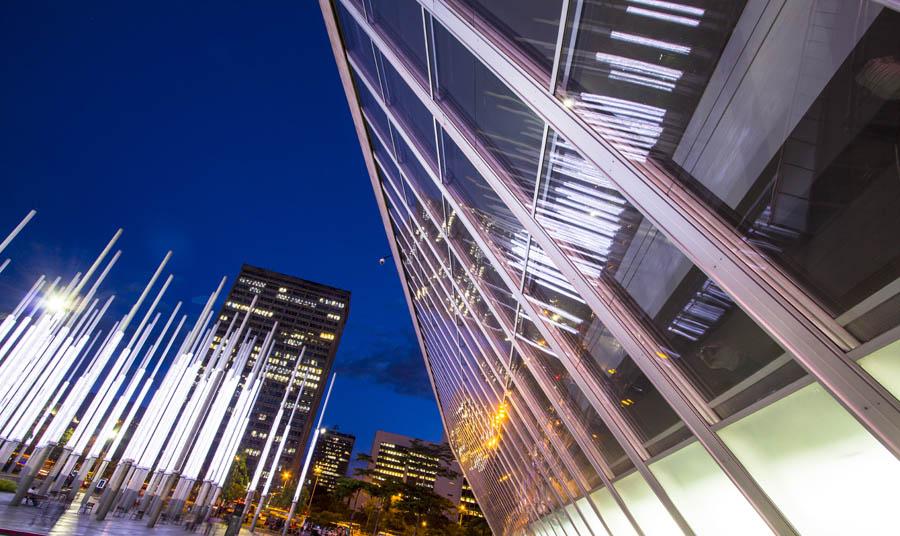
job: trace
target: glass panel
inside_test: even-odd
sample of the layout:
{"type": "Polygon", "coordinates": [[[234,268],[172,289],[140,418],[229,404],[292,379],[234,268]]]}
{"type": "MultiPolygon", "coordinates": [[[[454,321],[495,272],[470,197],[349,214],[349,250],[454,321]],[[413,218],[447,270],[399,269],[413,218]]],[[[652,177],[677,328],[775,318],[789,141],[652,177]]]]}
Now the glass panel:
{"type": "Polygon", "coordinates": [[[755,536],[773,533],[750,504],[701,445],[696,441],[689,445],[651,464],[650,468],[678,509],[698,536],[716,536],[724,534],[739,536],[755,536]],[[709,508],[714,503],[716,508],[709,508]]]}
{"type": "MultiPolygon", "coordinates": [[[[524,293],[540,313],[540,319],[567,344],[577,359],[576,366],[598,382],[629,422],[640,432],[649,452],[655,454],[689,437],[689,433],[675,413],[625,351],[561,275],[537,244],[533,242],[529,251],[528,267],[526,271],[524,293]]],[[[523,324],[526,335],[530,331],[542,341],[537,329],[526,320],[523,324]]]]}
{"type": "Polygon", "coordinates": [[[603,525],[595,510],[591,505],[587,497],[583,497],[576,502],[576,504],[578,509],[587,520],[588,528],[587,534],[599,536],[610,536],[610,534],[603,525]]]}
{"type": "Polygon", "coordinates": [[[858,361],[860,365],[864,369],[883,385],[885,389],[898,398],[900,398],[900,340],[882,348],[863,358],[858,361]]]}
{"type": "Polygon", "coordinates": [[[461,222],[455,212],[451,212],[448,218],[449,224],[448,235],[450,239],[457,247],[457,251],[461,252],[467,262],[470,272],[478,278],[478,282],[481,287],[494,301],[495,308],[505,321],[507,326],[513,326],[516,306],[515,300],[508,290],[500,275],[484,254],[469,232],[461,222]]]}
{"type": "Polygon", "coordinates": [[[718,434],[797,530],[800,534],[884,534],[886,528],[896,526],[896,484],[900,479],[900,462],[892,455],[852,417],[818,384],[812,384],[722,429],[718,434]]]}
{"type": "Polygon", "coordinates": [[[338,20],[340,25],[345,47],[347,53],[358,65],[361,70],[369,80],[378,80],[378,73],[373,55],[373,47],[370,39],[357,23],[344,6],[336,1],[338,12],[338,20]]]}
{"type": "Polygon", "coordinates": [[[590,496],[591,500],[596,504],[601,515],[614,536],[637,536],[637,533],[629,520],[608,489],[604,488],[593,492],[590,496]]]}
{"type": "Polygon", "coordinates": [[[516,192],[525,203],[531,204],[537,173],[544,125],[543,121],[526,106],[495,76],[446,30],[435,22],[435,38],[437,73],[437,98],[447,102],[484,147],[483,154],[491,156],[500,170],[504,171],[513,180],[516,192]]]}
{"type": "Polygon", "coordinates": [[[400,50],[414,71],[420,77],[423,87],[428,87],[428,66],[421,7],[416,0],[371,0],[374,22],[400,50]]]}
{"type": "Polygon", "coordinates": [[[532,375],[529,369],[519,364],[521,360],[517,353],[513,355],[513,368],[522,388],[526,389],[532,398],[538,405],[543,414],[540,418],[546,420],[546,430],[552,430],[575,463],[582,477],[591,489],[602,484],[596,472],[567,428],[553,405],[532,375]]]}
{"type": "MultiPolygon", "coordinates": [[[[528,365],[531,371],[539,377],[543,377],[554,391],[548,394],[556,396],[560,405],[569,409],[570,415],[577,419],[585,433],[590,434],[590,440],[601,455],[613,473],[617,476],[634,467],[620,445],[588,399],[557,358],[549,353],[541,351],[534,351],[524,354],[523,359],[528,365]]],[[[530,321],[523,317],[519,325],[520,332],[526,335],[536,330],[530,321]]]]}
{"type": "MultiPolygon", "coordinates": [[[[803,376],[805,372],[715,284],[623,197],[607,175],[585,159],[565,140],[552,131],[547,146],[546,170],[537,202],[536,217],[586,278],[628,295],[657,329],[668,357],[690,378],[713,408],[724,417],[803,376]]],[[[549,322],[553,322],[577,344],[588,328],[585,306],[570,287],[547,283],[545,277],[529,286],[548,295],[533,294],[548,310],[549,322]],[[559,301],[574,310],[560,312],[550,299],[559,301]]],[[[535,265],[545,271],[550,263],[542,254],[535,265]]]]}
{"type": "MultiPolygon", "coordinates": [[[[840,2],[830,7],[793,2],[756,30],[756,11],[741,19],[743,1],[729,1],[640,6],[638,1],[586,1],[572,49],[565,52],[563,101],[640,168],[654,174],[666,171],[692,188],[731,221],[747,240],[797,278],[836,318],[900,277],[900,212],[894,209],[900,202],[900,168],[897,164],[897,131],[900,126],[900,76],[900,41],[896,37],[900,14],[869,1],[859,4],[840,2]]],[[[868,339],[897,324],[896,306],[880,312],[887,320],[857,334],[868,339]]]]}
{"type": "MultiPolygon", "coordinates": [[[[477,27],[489,36],[493,36],[496,30],[511,46],[504,47],[516,57],[516,52],[524,53],[527,59],[535,65],[533,71],[544,80],[548,81],[554,58],[561,11],[563,2],[559,0],[463,0],[468,9],[464,9],[464,15],[477,27]]],[[[526,68],[532,66],[525,63],[526,68]]]]}
{"type": "Polygon", "coordinates": [[[377,131],[379,135],[387,144],[390,140],[387,116],[363,81],[354,74],[354,80],[360,105],[366,117],[370,123],[377,131]]]}
{"type": "Polygon", "coordinates": [[[507,269],[514,280],[518,281],[524,265],[525,250],[527,242],[527,233],[519,222],[452,141],[442,131],[444,152],[444,180],[448,187],[467,211],[471,221],[490,236],[493,247],[498,251],[501,258],[507,259],[507,269]]]}
{"type": "Polygon", "coordinates": [[[435,133],[432,115],[388,62],[383,60],[383,78],[387,104],[394,114],[403,124],[404,129],[422,154],[430,164],[432,169],[436,169],[436,150],[435,133]]]}
{"type": "Polygon", "coordinates": [[[639,473],[634,472],[614,484],[622,499],[645,534],[679,536],[684,535],[668,512],[639,473]]]}

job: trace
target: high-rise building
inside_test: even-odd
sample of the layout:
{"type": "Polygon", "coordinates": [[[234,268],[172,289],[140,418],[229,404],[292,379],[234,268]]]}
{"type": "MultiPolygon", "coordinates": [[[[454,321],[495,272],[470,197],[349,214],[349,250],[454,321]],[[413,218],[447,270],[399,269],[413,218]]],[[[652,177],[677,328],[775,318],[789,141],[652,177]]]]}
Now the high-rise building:
{"type": "MultiPolygon", "coordinates": [[[[219,314],[219,326],[213,343],[219,343],[236,312],[241,314],[237,321],[241,321],[254,297],[258,297],[248,324],[251,330],[260,337],[258,345],[277,322],[274,348],[269,359],[270,367],[239,448],[239,453],[246,454],[248,470],[252,473],[257,464],[289,380],[304,347],[303,359],[294,381],[298,389],[305,378],[306,383],[277,468],[278,473],[298,474],[313,421],[323,395],[349,311],[350,292],[244,264],[219,314]]],[[[295,396],[296,390],[287,397],[284,419],[288,419],[295,396]]],[[[276,437],[272,453],[277,445],[284,438],[276,437]]],[[[247,372],[252,368],[255,359],[247,363],[247,372]]]]}
{"type": "Polygon", "coordinates": [[[433,443],[411,437],[379,430],[373,439],[370,468],[373,472],[372,478],[382,482],[390,480],[399,481],[427,488],[456,505],[460,502],[462,474],[456,460],[449,463],[431,451],[437,446],[433,443]]]}
{"type": "Polygon", "coordinates": [[[338,478],[346,476],[355,440],[355,436],[341,432],[335,429],[324,429],[320,434],[311,461],[311,470],[307,479],[310,483],[318,477],[318,486],[333,492],[338,478]]]}
{"type": "Polygon", "coordinates": [[[342,82],[451,446],[495,534],[877,534],[894,525],[893,488],[900,475],[900,184],[897,143],[900,124],[900,5],[894,0],[756,2],[733,0],[319,0],[342,82]]]}

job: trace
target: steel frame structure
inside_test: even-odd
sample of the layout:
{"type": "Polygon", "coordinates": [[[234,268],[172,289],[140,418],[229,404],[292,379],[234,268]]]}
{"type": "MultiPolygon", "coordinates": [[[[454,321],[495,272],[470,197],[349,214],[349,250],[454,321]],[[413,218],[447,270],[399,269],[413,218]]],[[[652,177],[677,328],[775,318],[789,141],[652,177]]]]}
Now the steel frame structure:
{"type": "MultiPolygon", "coordinates": [[[[438,145],[441,131],[450,138],[484,179],[535,242],[631,356],[694,436],[652,456],[642,446],[637,430],[618,413],[595,380],[580,370],[576,357],[561,338],[540,321],[533,323],[604,421],[639,472],[683,532],[693,531],[648,467],[650,463],[696,439],[767,524],[776,534],[795,534],[796,530],[716,433],[721,428],[816,381],[895,456],[900,455],[900,403],[856,363],[858,359],[897,339],[897,328],[861,345],[843,326],[862,313],[853,311],[834,319],[805,290],[763,254],[748,244],[733,228],[687,188],[660,169],[634,166],[555,95],[565,35],[565,24],[560,23],[550,83],[538,79],[487,25],[472,26],[452,0],[420,0],[428,66],[427,88],[401,51],[373,22],[371,3],[346,0],[319,0],[382,220],[401,281],[436,398],[441,402],[440,384],[455,380],[434,375],[434,349],[429,353],[428,337],[409,287],[415,281],[424,286],[425,274],[403,263],[387,202],[389,185],[379,177],[379,168],[386,169],[369,148],[376,141],[390,148],[398,135],[439,190],[446,210],[452,210],[496,269],[521,311],[534,320],[539,314],[524,292],[525,270],[520,281],[512,280],[483,230],[472,221],[442,177],[442,150],[438,147],[436,171],[422,154],[403,124],[380,98],[381,68],[377,65],[379,80],[370,82],[344,49],[335,6],[345,9],[379,52],[432,116],[438,145]],[[432,78],[435,48],[432,21],[438,22],[545,123],[540,155],[543,160],[550,128],[562,135],[596,166],[610,176],[625,197],[684,254],[728,294],[762,328],[786,351],[772,366],[796,360],[810,375],[779,389],[727,418],[720,419],[678,370],[660,362],[659,353],[667,351],[647,322],[621,304],[615,292],[587,279],[536,218],[536,201],[529,206],[515,193],[511,178],[496,166],[473,134],[435,94],[436,83],[432,78]],[[389,141],[368,124],[353,81],[364,84],[389,122],[389,141]]],[[[524,362],[637,532],[641,530],[611,483],[629,474],[614,476],[565,403],[552,397],[553,387],[537,366],[524,362]]],[[[460,264],[506,335],[512,352],[527,354],[513,327],[497,312],[490,294],[482,289],[447,234],[444,219],[426,209],[432,228],[437,229],[452,254],[449,262],[460,264]]],[[[454,281],[453,270],[433,251],[431,272],[443,274],[454,288],[444,294],[462,293],[454,281]]],[[[551,443],[571,474],[576,475],[557,438],[551,443]]],[[[416,190],[415,182],[405,177],[399,162],[393,161],[405,189],[416,190]]],[[[574,0],[562,2],[561,22],[580,3],[574,0]]],[[[532,400],[525,405],[535,415],[547,416],[532,400]]],[[[476,319],[475,324],[489,342],[491,330],[476,319]]],[[[467,374],[456,370],[457,385],[465,385],[467,374]]],[[[543,165],[539,163],[535,195],[539,192],[543,165]]],[[[515,383],[507,355],[505,374],[515,383]]],[[[557,509],[569,501],[557,494],[557,509]]],[[[427,207],[423,194],[416,192],[421,207],[427,207]]],[[[415,221],[414,210],[399,203],[415,221]]],[[[427,323],[434,330],[439,325],[433,318],[427,323]]],[[[447,417],[441,412],[445,429],[449,431],[447,417]]],[[[429,232],[417,226],[415,234],[429,232]]],[[[491,371],[498,380],[503,372],[491,371]]],[[[881,302],[874,299],[867,309],[881,302]]]]}

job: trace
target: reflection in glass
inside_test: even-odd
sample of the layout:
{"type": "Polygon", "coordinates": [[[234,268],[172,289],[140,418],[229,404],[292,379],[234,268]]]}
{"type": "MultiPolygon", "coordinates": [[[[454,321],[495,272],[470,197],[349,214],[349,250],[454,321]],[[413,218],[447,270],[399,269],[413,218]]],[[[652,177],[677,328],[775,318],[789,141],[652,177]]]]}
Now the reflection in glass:
{"type": "Polygon", "coordinates": [[[427,87],[428,75],[424,28],[422,18],[422,10],[417,0],[371,0],[373,22],[376,27],[384,32],[394,45],[399,47],[403,54],[404,59],[408,62],[424,87],[427,87]]]}
{"type": "Polygon", "coordinates": [[[535,74],[545,80],[549,80],[556,48],[556,44],[563,1],[559,0],[461,0],[458,5],[461,13],[477,28],[482,30],[487,36],[494,36],[494,32],[499,32],[504,41],[499,45],[510,44],[504,48],[514,56],[523,60],[527,58],[533,65],[535,74]]]}
{"type": "MultiPolygon", "coordinates": [[[[743,404],[748,404],[801,377],[804,371],[789,359],[781,348],[738,307],[728,295],[693,265],[690,260],[624,198],[606,174],[585,159],[565,140],[552,131],[547,144],[548,155],[537,203],[536,218],[588,279],[605,286],[640,308],[656,329],[665,355],[690,378],[701,394],[723,418],[745,405],[725,402],[739,395],[743,404]]],[[[584,321],[588,309],[570,286],[560,286],[558,275],[554,284],[548,283],[548,274],[556,271],[547,255],[533,244],[529,270],[534,296],[540,291],[567,305],[566,311],[544,299],[541,306],[553,313],[553,320],[563,332],[574,338],[573,346],[579,348],[588,332],[584,321]]]]}
{"type": "Polygon", "coordinates": [[[587,1],[579,19],[567,21],[569,33],[574,32],[574,46],[564,49],[560,98],[576,113],[649,176],[665,173],[683,182],[732,223],[745,239],[795,277],[833,316],[846,323],[840,316],[880,291],[877,301],[864,306],[872,313],[863,326],[849,325],[850,331],[866,341],[900,322],[896,307],[873,309],[897,293],[900,265],[900,212],[894,209],[900,201],[900,169],[896,150],[900,121],[900,41],[896,36],[900,13],[871,2],[840,2],[828,9],[791,2],[760,30],[768,35],[763,43],[747,43],[749,31],[731,33],[741,21],[743,2],[660,3],[637,10],[634,1],[587,1]],[[751,62],[735,64],[738,49],[758,45],[751,62]]]}
{"type": "Polygon", "coordinates": [[[523,201],[530,204],[533,195],[538,166],[544,123],[495,76],[446,30],[435,23],[435,52],[437,68],[437,98],[450,104],[467,128],[471,129],[497,165],[513,180],[523,201]]]}

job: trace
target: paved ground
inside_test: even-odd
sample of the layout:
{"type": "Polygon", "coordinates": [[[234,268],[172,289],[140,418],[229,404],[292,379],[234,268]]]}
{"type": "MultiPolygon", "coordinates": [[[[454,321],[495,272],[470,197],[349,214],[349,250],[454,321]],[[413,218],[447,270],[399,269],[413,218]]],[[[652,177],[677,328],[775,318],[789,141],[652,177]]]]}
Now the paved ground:
{"type": "MultiPolygon", "coordinates": [[[[205,529],[192,533],[180,525],[158,524],[154,529],[148,529],[141,521],[119,518],[112,518],[99,522],[92,516],[77,513],[80,506],[80,496],[67,507],[51,504],[44,508],[29,506],[13,506],[9,504],[13,496],[11,493],[0,493],[0,534],[6,529],[49,535],[82,536],[92,535],[127,536],[138,534],[151,534],[155,536],[188,536],[192,534],[204,534],[205,529]]],[[[217,524],[206,534],[222,536],[225,531],[224,525],[217,524]]],[[[240,535],[250,535],[249,531],[242,529],[240,535]]]]}

